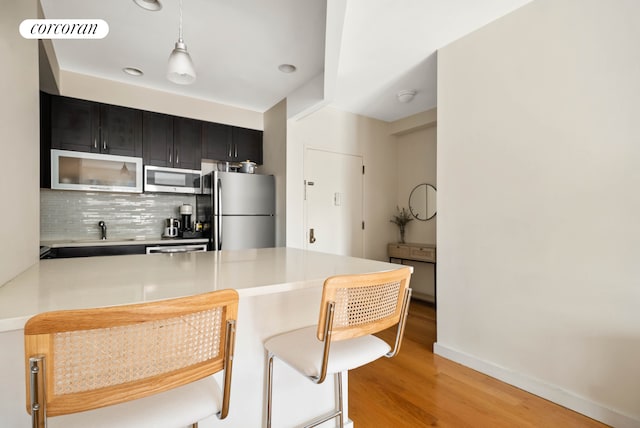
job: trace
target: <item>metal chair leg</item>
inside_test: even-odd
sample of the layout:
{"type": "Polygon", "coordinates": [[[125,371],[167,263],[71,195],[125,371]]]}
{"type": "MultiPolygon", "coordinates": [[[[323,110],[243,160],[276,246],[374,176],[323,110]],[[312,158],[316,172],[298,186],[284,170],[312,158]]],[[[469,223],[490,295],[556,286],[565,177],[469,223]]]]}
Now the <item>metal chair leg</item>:
{"type": "Polygon", "coordinates": [[[274,355],[270,353],[268,354],[267,369],[268,373],[267,380],[267,403],[266,416],[267,420],[266,425],[267,428],[271,428],[272,410],[272,395],[273,373],[273,363],[274,355]]]}
{"type": "Polygon", "coordinates": [[[342,372],[337,372],[336,375],[336,379],[338,390],[338,397],[339,427],[342,428],[344,427],[344,422],[343,418],[344,418],[343,405],[343,401],[342,378],[342,372]]]}

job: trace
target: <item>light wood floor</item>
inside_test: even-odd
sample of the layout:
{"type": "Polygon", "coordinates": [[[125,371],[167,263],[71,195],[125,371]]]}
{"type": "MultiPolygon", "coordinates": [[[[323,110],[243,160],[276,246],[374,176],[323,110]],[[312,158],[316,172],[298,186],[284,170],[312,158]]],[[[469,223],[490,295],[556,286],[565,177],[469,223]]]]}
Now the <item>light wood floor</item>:
{"type": "MultiPolygon", "coordinates": [[[[591,428],[608,426],[507,384],[433,354],[432,350],[436,337],[436,318],[433,306],[414,300],[411,305],[404,339],[400,353],[392,359],[382,358],[368,365],[349,372],[349,416],[354,422],[356,428],[394,428],[401,427],[414,428],[434,426],[443,427],[498,427],[567,428],[572,427],[591,428]]],[[[381,334],[390,340],[394,337],[395,331],[386,331],[381,334]]]]}

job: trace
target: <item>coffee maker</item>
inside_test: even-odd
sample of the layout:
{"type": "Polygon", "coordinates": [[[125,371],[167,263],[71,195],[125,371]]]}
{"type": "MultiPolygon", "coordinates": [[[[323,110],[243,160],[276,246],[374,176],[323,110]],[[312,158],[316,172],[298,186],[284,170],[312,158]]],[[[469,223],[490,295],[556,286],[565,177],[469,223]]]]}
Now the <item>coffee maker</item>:
{"type": "Polygon", "coordinates": [[[189,204],[183,204],[179,209],[180,214],[182,219],[181,221],[180,236],[185,237],[192,237],[189,235],[193,234],[193,230],[191,218],[193,213],[193,206],[189,204]]]}
{"type": "Polygon", "coordinates": [[[163,235],[163,237],[168,238],[173,238],[178,236],[180,227],[180,221],[177,219],[173,218],[169,218],[165,220],[165,227],[163,235]]]}

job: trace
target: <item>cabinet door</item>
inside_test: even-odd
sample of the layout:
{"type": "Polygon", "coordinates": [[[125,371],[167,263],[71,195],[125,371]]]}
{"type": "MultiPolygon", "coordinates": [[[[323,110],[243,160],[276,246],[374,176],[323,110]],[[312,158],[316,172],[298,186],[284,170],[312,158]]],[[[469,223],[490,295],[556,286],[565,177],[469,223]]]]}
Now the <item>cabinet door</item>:
{"type": "Polygon", "coordinates": [[[232,126],[215,123],[205,122],[202,127],[203,136],[202,157],[208,159],[213,160],[232,161],[232,126]]]}
{"type": "Polygon", "coordinates": [[[193,119],[181,118],[174,118],[174,122],[173,167],[177,168],[198,170],[201,169],[202,141],[202,122],[193,119]]]}
{"type": "Polygon", "coordinates": [[[99,106],[95,103],[88,101],[65,97],[57,96],[52,96],[50,105],[51,111],[50,117],[51,125],[51,148],[87,152],[100,152],[99,135],[99,106]]]}
{"type": "Polygon", "coordinates": [[[111,105],[100,105],[100,134],[101,138],[100,145],[100,149],[102,153],[115,155],[141,157],[143,155],[142,150],[142,111],[129,108],[111,105]]]}
{"type": "Polygon", "coordinates": [[[142,133],[144,156],[143,156],[145,165],[149,165],[165,167],[171,167],[173,158],[173,117],[169,115],[144,111],[142,119],[143,127],[142,133]]]}
{"type": "Polygon", "coordinates": [[[259,165],[263,163],[263,132],[258,130],[249,129],[237,127],[233,129],[234,159],[240,161],[249,160],[255,162],[259,165]]]}

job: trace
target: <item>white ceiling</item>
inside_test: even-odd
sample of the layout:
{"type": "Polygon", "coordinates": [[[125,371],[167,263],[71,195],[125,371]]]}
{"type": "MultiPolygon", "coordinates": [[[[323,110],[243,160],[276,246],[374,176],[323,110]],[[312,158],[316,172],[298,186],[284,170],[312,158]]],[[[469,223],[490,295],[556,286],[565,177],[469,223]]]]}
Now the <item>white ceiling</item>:
{"type": "Polygon", "coordinates": [[[53,40],[57,60],[61,69],[129,83],[262,112],[319,76],[332,84],[332,90],[324,93],[331,97],[323,103],[340,109],[387,121],[398,119],[436,107],[436,53],[438,49],[532,0],[183,0],[183,22],[184,40],[195,64],[198,77],[194,84],[186,86],[173,84],[165,79],[167,59],[178,37],[179,0],[160,0],[164,8],[157,12],[144,11],[131,0],[104,1],[92,0],[41,0],[45,18],[65,18],[104,19],[109,25],[109,35],[103,40],[53,40]],[[405,104],[397,102],[396,95],[399,90],[416,90],[417,94],[412,102],[405,104]],[[299,69],[294,74],[284,74],[277,69],[281,63],[295,64],[299,69]],[[144,71],[144,76],[134,77],[123,73],[122,67],[135,67],[144,71]]]}

